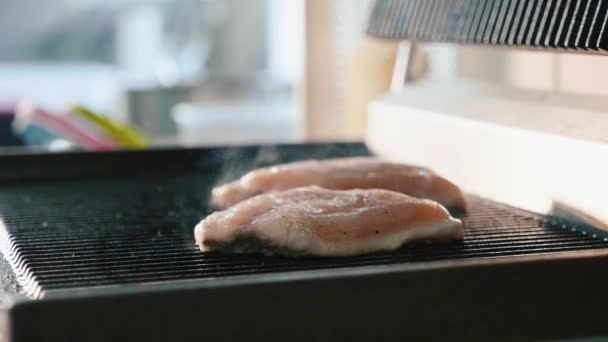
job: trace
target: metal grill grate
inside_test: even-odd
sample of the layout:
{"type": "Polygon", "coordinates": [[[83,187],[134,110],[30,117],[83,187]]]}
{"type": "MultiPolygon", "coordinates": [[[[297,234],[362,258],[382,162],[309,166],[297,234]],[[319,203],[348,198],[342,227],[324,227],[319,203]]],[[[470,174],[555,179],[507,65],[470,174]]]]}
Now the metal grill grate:
{"type": "Polygon", "coordinates": [[[602,248],[608,247],[608,242],[602,237],[583,229],[476,198],[471,198],[471,208],[463,219],[466,225],[466,240],[462,243],[430,246],[424,245],[405,248],[397,252],[338,259],[322,259],[312,258],[294,259],[250,256],[232,256],[199,252],[193,242],[193,226],[208,212],[206,200],[210,186],[209,179],[195,175],[183,175],[178,177],[116,178],[67,181],[4,186],[0,188],[0,225],[4,226],[4,251],[8,256],[26,293],[35,298],[42,298],[46,291],[191,279],[200,279],[270,272],[367,266],[435,260],[494,257],[602,248]]]}
{"type": "Polygon", "coordinates": [[[423,0],[376,0],[373,5],[367,30],[370,35],[391,39],[408,39],[432,42],[443,42],[490,45],[501,45],[513,47],[538,47],[582,52],[605,53],[608,49],[608,0],[423,0]]]}

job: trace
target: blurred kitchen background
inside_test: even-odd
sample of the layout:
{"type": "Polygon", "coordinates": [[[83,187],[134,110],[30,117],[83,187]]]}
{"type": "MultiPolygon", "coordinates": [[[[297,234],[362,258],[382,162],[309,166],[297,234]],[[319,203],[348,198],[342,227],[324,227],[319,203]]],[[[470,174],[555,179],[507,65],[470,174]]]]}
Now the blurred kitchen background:
{"type": "MultiPolygon", "coordinates": [[[[371,0],[53,0],[0,1],[0,146],[35,146],[53,149],[77,148],[91,150],[146,147],[163,145],[180,146],[338,140],[364,140],[366,133],[368,103],[404,85],[391,82],[404,59],[399,53],[407,44],[365,37],[364,32],[371,0]]],[[[451,86],[454,80],[505,86],[507,91],[522,90],[529,94],[554,94],[557,99],[575,98],[565,104],[579,103],[593,110],[605,111],[606,106],[608,61],[602,57],[452,45],[426,44],[416,48],[409,81],[424,80],[448,85],[437,92],[463,88],[461,83],[451,86]]]]}
{"type": "MultiPolygon", "coordinates": [[[[0,144],[5,146],[34,145],[55,148],[82,148],[90,150],[161,145],[211,145],[215,144],[360,139],[363,132],[350,132],[344,118],[349,60],[362,40],[369,0],[21,0],[0,2],[0,144]]],[[[392,68],[394,51],[389,52],[388,69],[392,68]]]]}

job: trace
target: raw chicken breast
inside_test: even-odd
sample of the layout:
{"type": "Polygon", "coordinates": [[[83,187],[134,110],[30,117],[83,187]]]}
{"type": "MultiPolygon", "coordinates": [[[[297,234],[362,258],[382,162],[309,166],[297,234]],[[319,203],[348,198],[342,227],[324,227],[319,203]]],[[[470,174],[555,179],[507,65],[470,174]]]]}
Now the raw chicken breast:
{"type": "Polygon", "coordinates": [[[464,234],[462,224],[458,219],[452,218],[446,209],[434,201],[418,199],[395,192],[377,189],[340,191],[311,186],[255,196],[226,210],[213,213],[195,227],[195,240],[202,251],[216,250],[231,253],[257,253],[296,256],[302,255],[323,256],[349,256],[396,249],[409,242],[424,240],[461,240],[464,234]]]}
{"type": "Polygon", "coordinates": [[[457,186],[426,168],[403,164],[393,163],[370,157],[356,157],[321,160],[312,160],[297,162],[253,170],[238,180],[215,188],[212,193],[211,203],[218,208],[226,208],[257,194],[279,191],[304,186],[315,185],[330,189],[342,190],[351,189],[369,189],[373,188],[391,190],[419,198],[432,199],[449,208],[465,209],[465,201],[462,193],[457,186]]]}

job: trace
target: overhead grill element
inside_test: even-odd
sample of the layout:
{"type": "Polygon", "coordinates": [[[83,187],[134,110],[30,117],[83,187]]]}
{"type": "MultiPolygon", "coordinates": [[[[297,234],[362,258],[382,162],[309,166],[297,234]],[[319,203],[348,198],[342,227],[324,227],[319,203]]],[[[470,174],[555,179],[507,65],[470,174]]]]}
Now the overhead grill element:
{"type": "Polygon", "coordinates": [[[376,0],[373,6],[367,30],[368,35],[391,39],[405,39],[430,42],[446,42],[467,44],[504,45],[514,47],[540,47],[552,49],[562,49],[580,52],[605,53],[608,51],[608,0],[376,0]]]}
{"type": "Polygon", "coordinates": [[[15,270],[25,293],[34,298],[41,298],[56,290],[77,289],[185,280],[248,275],[262,273],[357,267],[452,259],[485,258],[590,249],[607,248],[608,244],[604,238],[584,229],[477,198],[471,196],[469,212],[463,218],[466,229],[466,239],[461,243],[410,246],[393,253],[385,253],[345,258],[303,258],[297,259],[257,256],[237,256],[212,253],[201,253],[194,244],[193,227],[208,212],[207,197],[213,181],[198,172],[179,176],[117,177],[17,184],[0,186],[0,210],[4,250],[15,270]]]}

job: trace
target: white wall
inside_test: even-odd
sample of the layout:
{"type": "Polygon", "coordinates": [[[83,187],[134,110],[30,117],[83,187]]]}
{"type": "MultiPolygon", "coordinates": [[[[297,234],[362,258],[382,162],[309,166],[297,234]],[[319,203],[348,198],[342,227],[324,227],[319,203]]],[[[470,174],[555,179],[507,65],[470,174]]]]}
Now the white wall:
{"type": "Polygon", "coordinates": [[[62,21],[70,13],[68,4],[74,2],[69,0],[2,0],[0,3],[0,60],[14,60],[19,59],[19,48],[32,39],[34,39],[54,25],[62,21]]]}

